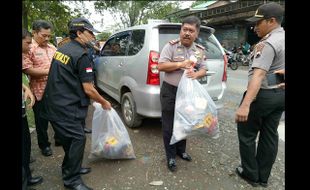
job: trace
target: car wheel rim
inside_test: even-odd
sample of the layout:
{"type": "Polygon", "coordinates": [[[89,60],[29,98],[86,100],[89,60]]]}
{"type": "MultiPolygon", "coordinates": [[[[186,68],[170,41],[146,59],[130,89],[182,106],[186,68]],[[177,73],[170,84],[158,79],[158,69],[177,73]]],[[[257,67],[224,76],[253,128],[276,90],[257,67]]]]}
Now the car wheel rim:
{"type": "Polygon", "coordinates": [[[124,117],[126,120],[126,121],[130,122],[132,118],[132,114],[131,105],[129,101],[128,100],[127,98],[124,102],[123,106],[124,108],[123,107],[124,117]]]}

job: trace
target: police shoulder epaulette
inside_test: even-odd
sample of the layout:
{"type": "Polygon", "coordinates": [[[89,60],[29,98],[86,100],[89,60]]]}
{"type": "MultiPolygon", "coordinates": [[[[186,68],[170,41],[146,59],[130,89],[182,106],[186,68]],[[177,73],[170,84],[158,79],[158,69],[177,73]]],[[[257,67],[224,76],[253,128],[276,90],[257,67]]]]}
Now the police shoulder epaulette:
{"type": "Polygon", "coordinates": [[[177,39],[175,39],[168,42],[172,45],[173,45],[179,42],[181,40],[177,39]]]}
{"type": "Polygon", "coordinates": [[[205,49],[205,47],[199,44],[195,44],[197,47],[203,50],[205,49]]]}

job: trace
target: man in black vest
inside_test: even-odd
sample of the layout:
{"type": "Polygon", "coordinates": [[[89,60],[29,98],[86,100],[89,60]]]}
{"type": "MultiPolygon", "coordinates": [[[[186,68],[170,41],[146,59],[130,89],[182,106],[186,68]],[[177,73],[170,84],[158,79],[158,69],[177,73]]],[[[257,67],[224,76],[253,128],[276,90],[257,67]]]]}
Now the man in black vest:
{"type": "Polygon", "coordinates": [[[42,116],[49,120],[61,142],[65,152],[65,156],[62,165],[62,175],[65,187],[76,190],[89,190],[93,189],[84,184],[80,175],[85,174],[90,172],[90,168],[81,168],[86,140],[84,129],[85,120],[90,102],[90,98],[102,105],[103,109],[111,109],[111,104],[98,93],[94,86],[94,80],[93,63],[88,54],[88,49],[91,43],[95,38],[93,32],[97,32],[86,18],[75,18],[69,24],[69,34],[71,41],[65,44],[56,51],[53,58],[43,99],[44,101],[44,109],[42,116]]]}

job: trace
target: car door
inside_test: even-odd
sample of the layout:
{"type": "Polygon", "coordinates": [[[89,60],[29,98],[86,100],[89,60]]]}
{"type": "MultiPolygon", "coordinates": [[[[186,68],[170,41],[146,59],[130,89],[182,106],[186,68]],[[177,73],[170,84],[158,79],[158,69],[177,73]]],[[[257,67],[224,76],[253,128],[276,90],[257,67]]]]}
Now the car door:
{"type": "Polygon", "coordinates": [[[130,31],[126,31],[117,34],[110,38],[106,43],[103,48],[101,52],[101,56],[96,60],[97,78],[97,83],[98,87],[104,91],[117,100],[119,100],[119,94],[120,82],[123,72],[124,61],[126,60],[126,56],[128,51],[128,44],[130,37],[130,31]]]}

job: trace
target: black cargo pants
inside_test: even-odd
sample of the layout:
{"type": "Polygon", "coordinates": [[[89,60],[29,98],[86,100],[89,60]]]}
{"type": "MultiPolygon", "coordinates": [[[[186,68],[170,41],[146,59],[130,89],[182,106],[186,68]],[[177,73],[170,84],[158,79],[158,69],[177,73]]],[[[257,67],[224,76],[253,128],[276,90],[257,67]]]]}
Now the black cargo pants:
{"type": "Polygon", "coordinates": [[[282,114],[285,109],[285,91],[282,89],[260,89],[255,100],[251,104],[247,122],[241,122],[237,123],[240,154],[241,158],[241,164],[244,170],[244,174],[252,180],[267,183],[271,170],[276,158],[278,149],[278,131],[277,131],[280,119],[282,114]],[[256,139],[259,132],[258,144],[256,148],[256,139]]]}
{"type": "Polygon", "coordinates": [[[82,183],[82,180],[79,171],[80,171],[83,159],[85,145],[86,141],[86,137],[83,129],[85,124],[85,120],[75,120],[74,122],[62,121],[50,121],[57,137],[63,147],[65,154],[62,164],[62,174],[64,185],[69,186],[75,186],[82,183]]]}
{"type": "Polygon", "coordinates": [[[172,145],[170,145],[169,146],[173,131],[174,112],[177,88],[178,87],[176,87],[165,82],[163,82],[162,85],[160,93],[160,97],[162,113],[162,128],[164,144],[166,155],[167,161],[171,158],[175,158],[177,154],[181,154],[185,152],[186,148],[186,140],[182,140],[172,145]]]}

